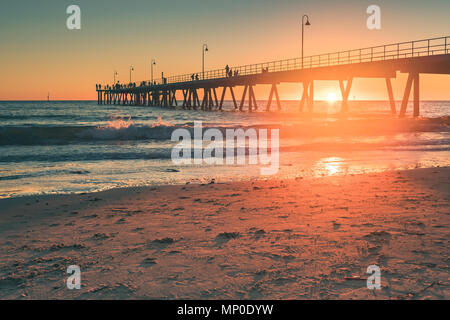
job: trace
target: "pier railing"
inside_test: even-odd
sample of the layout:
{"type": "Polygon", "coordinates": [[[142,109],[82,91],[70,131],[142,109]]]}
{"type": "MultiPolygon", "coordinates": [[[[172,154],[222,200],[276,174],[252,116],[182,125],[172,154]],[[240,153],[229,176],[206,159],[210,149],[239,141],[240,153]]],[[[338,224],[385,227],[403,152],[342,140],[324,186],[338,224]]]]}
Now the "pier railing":
{"type": "MultiPolygon", "coordinates": [[[[349,64],[418,57],[450,53],[450,36],[434,38],[428,39],[397,43],[338,52],[288,59],[234,67],[230,67],[231,73],[231,77],[261,74],[265,72],[277,72],[298,70],[349,64]]],[[[209,71],[180,75],[172,76],[154,81],[154,84],[176,83],[226,78],[230,77],[224,68],[209,71]]],[[[152,81],[144,81],[143,84],[150,85],[152,81]]]]}

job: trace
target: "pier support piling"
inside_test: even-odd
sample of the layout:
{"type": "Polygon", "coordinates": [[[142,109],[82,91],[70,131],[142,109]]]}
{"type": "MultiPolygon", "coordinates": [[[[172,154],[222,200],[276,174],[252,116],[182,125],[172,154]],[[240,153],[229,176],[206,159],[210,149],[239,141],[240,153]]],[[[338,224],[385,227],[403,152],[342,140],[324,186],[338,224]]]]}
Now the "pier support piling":
{"type": "Polygon", "coordinates": [[[302,81],[303,86],[303,90],[302,97],[300,103],[300,109],[299,107],[300,112],[303,112],[304,106],[306,102],[308,109],[309,113],[313,111],[314,103],[314,84],[312,80],[308,80],[303,82],[302,81]]]}
{"type": "Polygon", "coordinates": [[[413,117],[418,117],[420,114],[420,108],[419,91],[420,87],[419,86],[419,73],[415,73],[414,76],[414,83],[413,102],[413,117]]]}
{"type": "Polygon", "coordinates": [[[351,77],[347,79],[347,82],[345,86],[344,81],[345,80],[339,80],[340,88],[342,97],[341,112],[344,113],[348,112],[348,100],[352,84],[353,80],[353,78],[351,77]]]}
{"type": "Polygon", "coordinates": [[[249,86],[247,85],[245,85],[244,90],[242,96],[241,102],[239,106],[239,111],[243,111],[243,108],[247,92],[249,86]]]}
{"type": "Polygon", "coordinates": [[[269,96],[268,103],[266,109],[266,111],[270,111],[270,107],[273,99],[273,95],[275,95],[276,100],[278,109],[279,112],[281,109],[281,105],[277,88],[276,84],[272,84],[271,89],[269,96]]]}
{"type": "Polygon", "coordinates": [[[223,109],[223,105],[226,92],[227,88],[229,88],[231,94],[234,107],[235,111],[236,109],[237,111],[238,107],[233,89],[233,87],[231,86],[224,86],[223,89],[222,94],[218,107],[218,108],[221,112],[223,109]]]}
{"type": "Polygon", "coordinates": [[[417,118],[420,114],[420,103],[419,88],[420,90],[419,83],[419,73],[409,73],[405,89],[403,98],[399,115],[399,117],[404,117],[406,113],[407,107],[409,100],[410,95],[413,84],[414,84],[413,103],[413,116],[417,118]]]}
{"type": "Polygon", "coordinates": [[[390,103],[391,111],[391,112],[394,116],[396,113],[396,105],[395,101],[392,87],[391,80],[390,78],[385,78],[386,82],[387,89],[390,103]]]}

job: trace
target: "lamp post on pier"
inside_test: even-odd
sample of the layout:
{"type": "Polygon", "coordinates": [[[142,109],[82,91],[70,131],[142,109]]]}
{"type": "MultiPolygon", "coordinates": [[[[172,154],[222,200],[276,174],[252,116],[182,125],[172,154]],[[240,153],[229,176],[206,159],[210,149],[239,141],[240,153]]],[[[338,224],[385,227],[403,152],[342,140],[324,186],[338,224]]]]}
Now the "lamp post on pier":
{"type": "Polygon", "coordinates": [[[132,83],[131,79],[132,81],[132,71],[134,71],[134,67],[132,66],[130,66],[130,84],[132,83]]]}
{"type": "Polygon", "coordinates": [[[207,44],[203,44],[202,49],[202,80],[204,80],[204,68],[205,62],[204,64],[205,58],[205,53],[208,52],[208,48],[207,44]]]}
{"type": "Polygon", "coordinates": [[[114,81],[113,83],[115,86],[116,82],[116,76],[118,75],[117,71],[114,71],[114,81]]]}
{"type": "Polygon", "coordinates": [[[302,18],[302,53],[301,57],[302,65],[302,70],[303,68],[304,62],[303,64],[304,58],[304,26],[309,26],[311,25],[309,19],[308,15],[304,14],[302,18]],[[305,21],[305,17],[306,19],[306,24],[305,21]]]}
{"type": "Polygon", "coordinates": [[[151,82],[152,86],[154,84],[153,71],[153,66],[157,64],[156,63],[155,59],[152,59],[151,62],[151,82]]]}

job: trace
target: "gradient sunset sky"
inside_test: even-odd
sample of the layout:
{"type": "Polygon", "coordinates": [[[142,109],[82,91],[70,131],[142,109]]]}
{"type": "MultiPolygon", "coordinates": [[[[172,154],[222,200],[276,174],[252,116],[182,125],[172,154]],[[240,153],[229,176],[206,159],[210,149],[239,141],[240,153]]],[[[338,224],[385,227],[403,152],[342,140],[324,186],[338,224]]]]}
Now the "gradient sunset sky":
{"type": "MultiPolygon", "coordinates": [[[[81,100],[96,99],[95,83],[112,83],[114,70],[118,71],[120,83],[129,81],[129,66],[134,65],[133,81],[150,80],[150,60],[156,58],[155,77],[159,77],[162,70],[166,76],[197,72],[201,70],[202,43],[208,43],[209,49],[206,58],[206,69],[221,69],[227,64],[234,66],[297,57],[301,55],[301,16],[308,13],[312,25],[305,30],[305,55],[317,54],[384,44],[450,35],[450,0],[393,0],[379,1],[351,0],[347,1],[325,0],[160,0],[95,0],[75,1],[53,0],[0,0],[0,68],[0,100],[45,100],[49,91],[53,100],[81,100]],[[380,5],[382,12],[382,30],[372,32],[366,28],[366,8],[372,4],[380,5]],[[81,7],[82,30],[67,30],[66,25],[66,7],[75,3],[81,7]]],[[[421,77],[421,99],[450,100],[450,75],[427,75],[421,77]]],[[[359,99],[387,99],[384,80],[356,79],[350,95],[359,99]]],[[[316,99],[325,99],[330,92],[340,95],[338,82],[316,82],[316,99]]],[[[300,86],[291,84],[280,87],[280,99],[299,99],[301,93],[300,86]]],[[[402,75],[393,82],[397,100],[401,98],[406,76],[402,75]]],[[[259,99],[265,99],[269,90],[263,86],[256,91],[259,99]]]]}

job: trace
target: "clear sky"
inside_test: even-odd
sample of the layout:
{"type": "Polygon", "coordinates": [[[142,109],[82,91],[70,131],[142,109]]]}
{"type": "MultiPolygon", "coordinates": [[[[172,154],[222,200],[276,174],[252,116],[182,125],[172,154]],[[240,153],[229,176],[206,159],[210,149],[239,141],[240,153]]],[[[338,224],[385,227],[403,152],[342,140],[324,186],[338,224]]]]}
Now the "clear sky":
{"type": "MultiPolygon", "coordinates": [[[[51,0],[1,0],[0,5],[0,100],[45,100],[49,90],[52,99],[96,99],[95,83],[112,83],[114,69],[119,73],[118,79],[122,82],[129,81],[129,66],[134,65],[133,81],[148,80],[150,76],[150,62],[152,57],[156,59],[155,75],[160,76],[162,70],[167,76],[201,71],[202,44],[207,43],[210,49],[206,57],[206,69],[223,68],[227,63],[231,66],[275,60],[300,56],[301,35],[300,20],[303,13],[310,16],[312,25],[307,28],[305,36],[305,55],[316,54],[396,42],[450,35],[450,0],[350,0],[346,1],[326,0],[217,0],[85,0],[81,1],[51,0]],[[366,28],[366,7],[374,3],[381,7],[382,30],[371,31],[366,28]],[[66,7],[75,3],[81,7],[81,30],[68,30],[66,26],[66,7]]],[[[432,76],[422,76],[421,99],[450,99],[450,75],[432,76]]],[[[359,99],[387,99],[384,80],[357,80],[354,84],[351,94],[359,99]]],[[[340,95],[338,83],[332,82],[316,82],[316,99],[323,98],[332,91],[340,95]]],[[[285,85],[280,89],[281,99],[297,99],[301,93],[299,86],[285,85]]],[[[396,98],[400,98],[405,77],[401,76],[394,83],[396,98]]],[[[268,89],[261,86],[256,92],[259,98],[266,98],[268,89]]]]}

